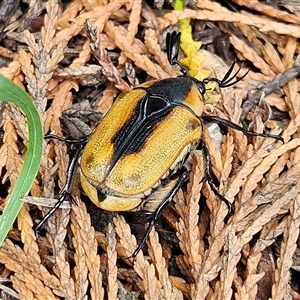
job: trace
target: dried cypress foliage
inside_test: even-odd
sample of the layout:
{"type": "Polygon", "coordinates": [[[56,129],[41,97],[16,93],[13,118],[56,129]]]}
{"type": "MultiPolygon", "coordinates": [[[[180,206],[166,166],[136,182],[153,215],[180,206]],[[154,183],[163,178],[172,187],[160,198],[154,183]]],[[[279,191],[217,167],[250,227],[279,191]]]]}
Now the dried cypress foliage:
{"type": "MultiPolygon", "coordinates": [[[[193,156],[193,166],[187,186],[178,192],[173,203],[164,210],[157,231],[151,231],[145,252],[140,251],[134,260],[130,257],[138,245],[129,225],[120,214],[107,221],[104,213],[93,223],[79,194],[71,208],[59,210],[47,223],[47,234],[37,239],[32,226],[42,214],[37,205],[25,204],[14,227],[0,250],[0,277],[10,279],[12,283],[3,282],[0,288],[7,293],[13,290],[19,294],[20,299],[255,299],[299,299],[299,247],[300,197],[300,140],[298,127],[300,123],[299,88],[299,52],[300,22],[297,1],[284,2],[272,1],[267,2],[235,0],[229,2],[227,7],[209,0],[187,3],[187,8],[176,12],[161,1],[153,1],[157,7],[165,6],[167,10],[151,9],[138,0],[86,1],[74,0],[66,4],[51,0],[47,2],[31,1],[26,12],[7,6],[6,13],[0,7],[3,46],[0,47],[1,64],[0,73],[10,78],[23,87],[31,96],[41,114],[45,133],[51,132],[62,137],[60,118],[65,110],[71,108],[90,111],[85,115],[90,125],[95,126],[97,119],[92,111],[106,113],[118,93],[146,80],[146,72],[150,78],[159,79],[176,76],[176,71],[168,63],[164,50],[163,34],[168,27],[188,18],[193,19],[193,36],[203,42],[202,49],[218,48],[218,37],[227,35],[228,41],[222,40],[224,58],[220,59],[201,49],[197,55],[203,58],[203,66],[219,78],[228,68],[224,62],[232,55],[244,61],[241,71],[250,69],[249,74],[235,86],[219,91],[218,102],[207,100],[205,110],[239,124],[242,115],[252,129],[261,133],[266,126],[271,133],[283,135],[284,143],[259,137],[251,138],[231,129],[222,133],[221,143],[212,139],[205,128],[203,136],[212,158],[213,172],[220,184],[219,191],[235,205],[234,215],[226,222],[227,206],[219,200],[204,180],[203,157],[196,152],[193,156]],[[87,36],[84,30],[85,25],[89,27],[87,36]],[[97,221],[102,226],[95,231],[97,221]]],[[[26,120],[15,107],[6,104],[2,110],[0,133],[4,140],[0,144],[1,187],[12,186],[18,176],[27,142],[26,120]]],[[[55,198],[65,182],[69,158],[65,143],[53,139],[45,141],[42,164],[31,193],[35,197],[55,198]]],[[[0,204],[6,205],[4,195],[0,204]]]]}

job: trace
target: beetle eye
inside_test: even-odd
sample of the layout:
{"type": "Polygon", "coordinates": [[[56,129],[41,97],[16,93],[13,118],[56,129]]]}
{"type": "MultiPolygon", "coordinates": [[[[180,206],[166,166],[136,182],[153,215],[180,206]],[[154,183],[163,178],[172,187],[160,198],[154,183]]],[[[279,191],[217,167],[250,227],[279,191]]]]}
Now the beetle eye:
{"type": "Polygon", "coordinates": [[[205,84],[204,86],[203,82],[199,81],[200,82],[196,82],[197,87],[199,91],[201,94],[202,95],[204,95],[206,91],[205,84]]]}

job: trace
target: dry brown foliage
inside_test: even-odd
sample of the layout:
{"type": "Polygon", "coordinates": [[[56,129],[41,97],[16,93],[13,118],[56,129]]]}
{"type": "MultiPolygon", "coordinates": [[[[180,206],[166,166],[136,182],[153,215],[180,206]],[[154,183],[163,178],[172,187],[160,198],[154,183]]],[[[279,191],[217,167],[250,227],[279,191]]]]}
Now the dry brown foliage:
{"type": "MultiPolygon", "coordinates": [[[[245,61],[241,71],[251,69],[245,79],[234,86],[220,91],[221,99],[213,113],[238,124],[241,116],[246,117],[254,131],[262,132],[266,125],[272,134],[281,134],[285,143],[260,137],[248,138],[240,132],[230,129],[223,136],[219,146],[204,128],[203,138],[211,155],[214,174],[220,183],[219,190],[235,207],[234,215],[226,222],[227,207],[212,191],[204,179],[203,156],[196,153],[193,157],[194,164],[186,188],[178,192],[173,203],[166,208],[161,216],[167,229],[152,230],[145,251],[140,251],[134,260],[130,257],[138,245],[125,218],[118,215],[107,221],[106,216],[94,223],[79,195],[71,209],[59,209],[46,225],[47,234],[37,239],[32,225],[47,211],[32,204],[25,204],[16,222],[0,251],[0,271],[2,279],[9,278],[11,283],[2,283],[0,289],[8,293],[10,288],[16,291],[21,299],[235,299],[300,299],[299,276],[300,172],[300,144],[299,65],[297,58],[300,50],[300,17],[296,1],[267,2],[238,0],[228,1],[235,11],[209,0],[195,1],[183,11],[149,9],[139,0],[74,0],[64,4],[55,0],[43,1],[31,0],[24,14],[19,7],[11,10],[3,20],[0,53],[2,63],[0,73],[8,77],[24,88],[31,96],[41,115],[45,132],[63,136],[60,120],[62,112],[69,108],[106,113],[117,95],[143,80],[140,71],[145,71],[150,78],[161,79],[176,75],[161,47],[166,30],[174,30],[181,19],[192,18],[195,36],[201,37],[200,30],[210,27],[206,42],[217,47],[217,37],[226,34],[231,48],[224,47],[222,55],[226,58],[232,54],[245,61]],[[94,230],[98,222],[103,226],[94,230]],[[89,35],[83,30],[89,26],[89,35]],[[265,96],[266,105],[260,100],[265,96]]],[[[26,118],[13,106],[1,104],[0,134],[3,138],[0,144],[0,164],[1,188],[10,190],[19,174],[27,142],[26,118]]],[[[45,141],[42,164],[31,193],[33,197],[56,198],[64,185],[68,163],[67,146],[62,142],[53,139],[45,141]]],[[[204,61],[207,67],[217,74],[229,66],[209,54],[204,61]]],[[[89,118],[89,125],[95,126],[97,120],[89,118]]],[[[5,196],[1,195],[1,208],[5,205],[5,196]]],[[[154,1],[159,8],[163,1],[154,1]]]]}

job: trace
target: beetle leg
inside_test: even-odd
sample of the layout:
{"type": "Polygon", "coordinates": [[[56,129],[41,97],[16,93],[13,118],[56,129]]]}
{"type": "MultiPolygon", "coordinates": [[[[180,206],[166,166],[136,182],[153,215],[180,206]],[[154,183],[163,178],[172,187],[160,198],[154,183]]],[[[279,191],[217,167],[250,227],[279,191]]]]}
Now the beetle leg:
{"type": "Polygon", "coordinates": [[[147,227],[146,232],[142,240],[139,244],[135,251],[133,252],[132,257],[134,258],[142,248],[149,236],[149,235],[157,220],[162,211],[166,206],[169,202],[171,202],[177,192],[187,178],[188,177],[188,173],[186,169],[182,168],[184,169],[181,173],[180,171],[177,178],[178,180],[175,185],[172,189],[167,197],[163,200],[152,214],[152,218],[150,222],[147,227]]]}
{"type": "Polygon", "coordinates": [[[283,143],[284,143],[284,141],[282,137],[277,135],[261,133],[251,132],[246,130],[240,126],[228,120],[215,116],[201,116],[201,119],[208,122],[221,124],[227,127],[229,127],[242,132],[246,135],[251,136],[257,136],[273,138],[279,140],[283,143]]]}
{"type": "Polygon", "coordinates": [[[74,177],[74,173],[76,169],[78,160],[83,149],[85,145],[85,143],[81,143],[77,149],[76,149],[74,154],[72,157],[67,170],[67,180],[61,192],[61,196],[60,197],[56,203],[47,213],[39,223],[36,227],[35,231],[37,236],[38,236],[40,231],[42,227],[45,223],[54,213],[60,206],[65,200],[74,200],[72,195],[71,192],[72,185],[72,181],[74,177]]]}
{"type": "Polygon", "coordinates": [[[78,139],[70,139],[57,136],[53,134],[49,134],[44,136],[45,139],[52,138],[71,144],[82,144],[83,142],[85,145],[90,137],[90,134],[78,139]]]}
{"type": "Polygon", "coordinates": [[[218,198],[222,200],[227,205],[228,209],[228,211],[227,218],[233,214],[233,208],[232,203],[221,194],[219,192],[217,188],[214,183],[212,169],[211,158],[208,150],[204,142],[202,140],[200,146],[203,151],[205,156],[206,174],[206,179],[210,186],[212,190],[218,198]]]}

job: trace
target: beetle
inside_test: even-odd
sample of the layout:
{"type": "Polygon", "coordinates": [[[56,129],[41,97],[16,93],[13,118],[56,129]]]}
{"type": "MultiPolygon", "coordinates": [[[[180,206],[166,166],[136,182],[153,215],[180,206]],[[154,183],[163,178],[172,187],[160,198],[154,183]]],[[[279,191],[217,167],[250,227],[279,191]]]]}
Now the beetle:
{"type": "MultiPolygon", "coordinates": [[[[187,178],[188,172],[184,165],[190,158],[190,153],[198,147],[204,150],[206,161],[206,178],[215,194],[227,204],[229,214],[232,214],[232,205],[218,190],[213,181],[210,157],[205,145],[201,140],[203,121],[219,123],[243,132],[248,135],[255,136],[269,137],[282,140],[280,136],[262,133],[248,132],[241,127],[227,120],[214,116],[204,116],[204,95],[206,91],[206,85],[211,81],[216,81],[221,89],[234,84],[245,77],[247,73],[240,78],[233,81],[239,71],[230,77],[234,63],[221,81],[215,78],[207,78],[201,81],[188,75],[184,67],[179,63],[178,58],[180,33],[167,34],[167,56],[171,65],[179,65],[182,75],[177,77],[150,81],[140,85],[120,95],[86,142],[81,143],[79,148],[69,167],[68,180],[62,194],[62,198],[70,192],[71,178],[78,159],[80,181],[83,190],[93,203],[102,209],[110,211],[135,211],[142,210],[153,214],[144,237],[133,255],[134,257],[144,244],[162,209],[168,204],[187,178]]],[[[52,214],[59,204],[48,213],[52,214]]]]}

